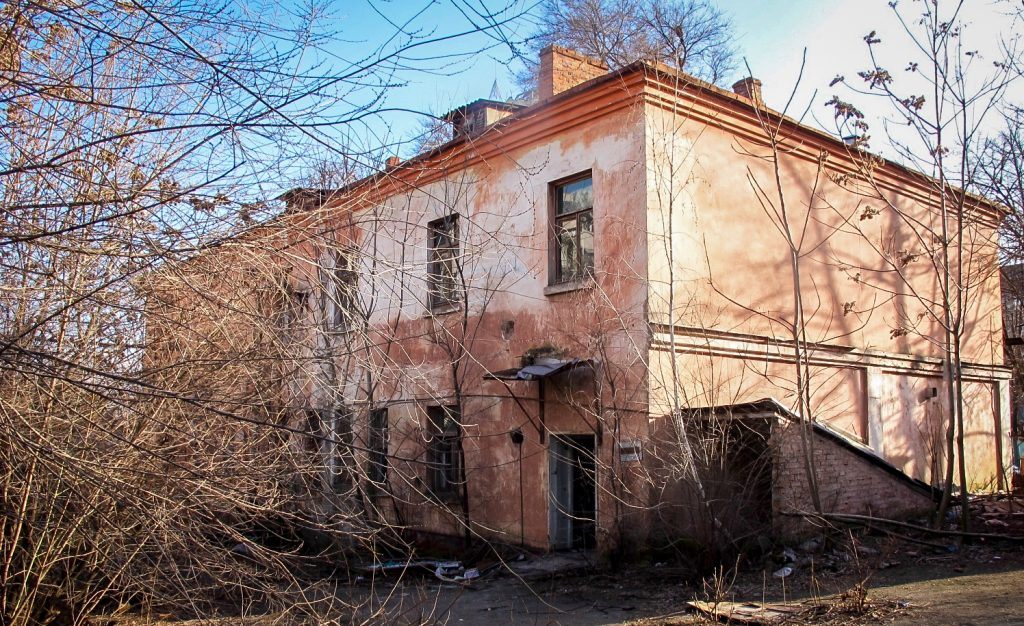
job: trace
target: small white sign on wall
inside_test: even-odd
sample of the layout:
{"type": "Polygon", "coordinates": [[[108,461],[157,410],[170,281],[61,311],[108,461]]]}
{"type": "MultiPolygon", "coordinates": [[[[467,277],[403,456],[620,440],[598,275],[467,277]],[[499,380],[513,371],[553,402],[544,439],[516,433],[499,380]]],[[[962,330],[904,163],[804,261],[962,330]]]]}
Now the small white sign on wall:
{"type": "Polygon", "coordinates": [[[631,441],[620,441],[618,444],[620,462],[626,463],[631,462],[639,462],[642,458],[642,449],[641,442],[637,440],[633,440],[631,441]]]}

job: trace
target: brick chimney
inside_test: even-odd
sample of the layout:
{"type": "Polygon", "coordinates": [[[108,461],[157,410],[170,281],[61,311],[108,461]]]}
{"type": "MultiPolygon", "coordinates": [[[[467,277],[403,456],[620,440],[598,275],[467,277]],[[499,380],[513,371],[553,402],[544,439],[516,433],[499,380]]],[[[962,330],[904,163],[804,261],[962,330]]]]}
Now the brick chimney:
{"type": "Polygon", "coordinates": [[[557,46],[552,45],[543,49],[540,53],[540,66],[538,80],[538,100],[544,100],[585,82],[608,73],[608,65],[598,60],[590,58],[575,51],[557,46]]]}
{"type": "Polygon", "coordinates": [[[453,110],[444,115],[442,119],[446,120],[451,123],[456,137],[468,137],[476,135],[482,132],[489,126],[512,114],[525,106],[518,103],[481,99],[453,110]]]}
{"type": "Polygon", "coordinates": [[[732,88],[735,93],[749,99],[756,104],[763,105],[762,92],[762,81],[753,77],[746,77],[735,83],[732,88]]]}
{"type": "Polygon", "coordinates": [[[398,166],[401,164],[402,160],[399,156],[388,156],[385,162],[386,168],[390,169],[398,166]]]}

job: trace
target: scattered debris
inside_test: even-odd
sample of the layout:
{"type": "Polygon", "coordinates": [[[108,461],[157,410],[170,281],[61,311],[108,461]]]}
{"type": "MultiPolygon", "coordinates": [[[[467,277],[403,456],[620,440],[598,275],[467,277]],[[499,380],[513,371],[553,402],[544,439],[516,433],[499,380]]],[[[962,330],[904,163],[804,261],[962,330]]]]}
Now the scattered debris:
{"type": "MultiPolygon", "coordinates": [[[[448,582],[461,582],[466,579],[465,575],[466,571],[460,561],[423,559],[413,560],[406,560],[398,559],[371,564],[362,570],[370,574],[386,574],[390,572],[406,572],[412,570],[419,570],[432,573],[439,579],[448,582]]],[[[475,579],[480,573],[476,570],[470,570],[476,572],[475,579]]]]}
{"type": "Polygon", "coordinates": [[[1024,536],[1024,502],[1020,501],[1019,496],[1003,493],[972,496],[970,500],[970,508],[972,520],[976,522],[977,529],[987,532],[1020,536],[1024,536]]]}
{"type": "Polygon", "coordinates": [[[693,601],[686,603],[690,608],[706,616],[731,624],[741,624],[751,626],[766,626],[780,623],[806,610],[805,606],[790,604],[774,604],[750,602],[745,603],[729,602],[712,602],[693,601]]]}
{"type": "Polygon", "coordinates": [[[559,576],[582,573],[595,568],[596,559],[596,553],[583,551],[582,552],[560,553],[553,553],[527,560],[519,560],[508,563],[509,569],[517,576],[524,580],[534,580],[559,576]]]}
{"type": "Polygon", "coordinates": [[[773,576],[777,578],[785,578],[789,576],[793,573],[794,569],[790,566],[786,566],[774,572],[773,576]]]}

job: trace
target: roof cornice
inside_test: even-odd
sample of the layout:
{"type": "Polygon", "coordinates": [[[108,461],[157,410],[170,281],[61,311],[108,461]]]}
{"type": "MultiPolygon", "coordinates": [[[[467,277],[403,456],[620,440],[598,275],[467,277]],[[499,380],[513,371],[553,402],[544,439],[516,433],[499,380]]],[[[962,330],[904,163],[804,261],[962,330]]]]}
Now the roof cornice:
{"type": "MultiPolygon", "coordinates": [[[[828,167],[831,172],[865,180],[865,161],[873,162],[871,184],[882,190],[901,193],[925,204],[935,204],[939,181],[927,175],[865,151],[852,148],[838,138],[751,100],[663,64],[639,61],[620,69],[585,82],[542,101],[516,111],[474,137],[460,137],[378,173],[354,182],[332,193],[323,208],[373,206],[392,196],[408,192],[443,178],[452,172],[506,157],[513,150],[536,143],[564,131],[639,104],[685,113],[694,120],[722,129],[743,140],[762,145],[770,144],[763,124],[779,129],[784,140],[786,153],[815,162],[823,152],[829,155],[828,167]]],[[[996,225],[1006,213],[1006,207],[948,185],[950,193],[963,195],[964,201],[991,223],[996,225]]]]}

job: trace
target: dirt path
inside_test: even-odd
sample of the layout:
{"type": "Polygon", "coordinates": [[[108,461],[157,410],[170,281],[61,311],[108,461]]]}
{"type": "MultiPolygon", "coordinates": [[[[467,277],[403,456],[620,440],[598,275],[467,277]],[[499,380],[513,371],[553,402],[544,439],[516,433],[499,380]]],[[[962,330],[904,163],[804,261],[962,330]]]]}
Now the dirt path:
{"type": "Polygon", "coordinates": [[[909,626],[948,626],[1015,625],[1024,624],[1024,564],[1012,563],[1007,568],[996,564],[991,571],[980,571],[988,568],[969,568],[963,573],[950,572],[946,567],[938,571],[916,572],[912,570],[900,573],[892,580],[877,580],[871,591],[873,596],[883,599],[900,600],[910,603],[910,609],[893,623],[909,626]],[[907,574],[906,580],[898,580],[903,574],[907,574]]]}

